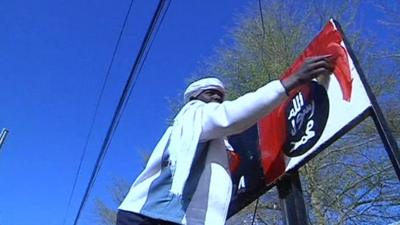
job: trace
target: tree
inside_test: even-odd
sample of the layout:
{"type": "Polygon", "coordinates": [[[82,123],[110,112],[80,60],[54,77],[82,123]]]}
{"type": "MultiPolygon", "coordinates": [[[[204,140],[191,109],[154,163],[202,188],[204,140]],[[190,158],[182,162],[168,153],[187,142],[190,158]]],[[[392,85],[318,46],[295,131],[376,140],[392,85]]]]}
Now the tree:
{"type": "MultiPolygon", "coordinates": [[[[116,221],[117,208],[115,207],[120,205],[124,199],[130,187],[131,181],[128,181],[120,177],[115,177],[113,181],[110,187],[109,186],[111,200],[112,202],[112,206],[108,203],[105,202],[103,198],[96,197],[95,202],[95,206],[94,211],[96,220],[101,224],[106,225],[114,225],[116,221]]],[[[150,152],[143,150],[137,152],[142,159],[142,167],[145,168],[146,164],[150,157],[150,152]]]]}
{"type": "MultiPolygon", "coordinates": [[[[109,225],[114,225],[116,220],[116,215],[117,209],[114,207],[112,207],[108,204],[102,199],[100,198],[96,198],[95,201],[95,212],[96,218],[100,224],[109,225]]],[[[130,183],[125,180],[121,178],[115,178],[112,183],[112,185],[110,188],[110,195],[112,199],[112,203],[114,203],[114,205],[119,205],[124,199],[129,189],[130,185],[130,183]]]]}
{"type": "MultiPolygon", "coordinates": [[[[391,108],[383,107],[396,137],[398,137],[399,104],[394,94],[398,91],[398,79],[390,69],[380,66],[389,64],[376,57],[371,50],[375,46],[361,32],[350,27],[354,26],[358,7],[361,3],[357,1],[310,1],[306,4],[286,1],[263,1],[266,6],[262,10],[262,18],[258,8],[251,10],[242,17],[238,25],[231,33],[232,40],[228,44],[221,47],[216,57],[208,61],[205,74],[219,76],[229,83],[233,98],[252,90],[273,79],[288,67],[301,50],[311,39],[312,34],[316,34],[332,15],[339,21],[350,21],[342,25],[348,36],[365,72],[369,79],[381,105],[385,106],[390,103],[391,108]],[[340,9],[334,6],[341,5],[340,9]]],[[[384,223],[400,219],[396,212],[400,198],[395,191],[398,187],[398,180],[391,170],[391,166],[380,143],[371,120],[367,120],[332,146],[326,150],[301,170],[311,224],[357,224],[371,222],[384,223]]],[[[244,212],[246,216],[251,214],[251,209],[244,212]]],[[[279,221],[268,221],[274,224],[279,221]]],[[[243,221],[248,220],[245,215],[243,221]]],[[[265,222],[258,222],[262,224],[269,224],[265,222]]]]}

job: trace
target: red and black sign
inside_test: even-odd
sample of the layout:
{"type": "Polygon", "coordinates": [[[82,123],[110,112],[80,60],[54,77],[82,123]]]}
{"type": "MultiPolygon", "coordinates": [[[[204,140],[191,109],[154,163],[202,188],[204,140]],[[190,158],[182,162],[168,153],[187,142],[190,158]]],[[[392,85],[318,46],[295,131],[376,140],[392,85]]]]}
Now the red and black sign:
{"type": "Polygon", "coordinates": [[[270,114],[260,120],[258,124],[241,134],[228,138],[240,158],[240,166],[232,175],[234,186],[234,195],[231,207],[231,214],[248,204],[261,194],[274,185],[277,180],[288,171],[297,169],[368,116],[370,112],[371,103],[359,71],[361,71],[336,22],[331,19],[323,30],[319,33],[285,73],[281,76],[282,80],[293,74],[301,67],[307,57],[322,55],[332,55],[334,59],[333,66],[333,75],[325,79],[317,79],[290,92],[287,100],[280,105],[270,114]]]}
{"type": "Polygon", "coordinates": [[[321,136],[327,122],[329,111],[329,100],[326,89],[321,85],[313,81],[310,85],[305,88],[294,95],[286,106],[285,114],[286,116],[286,137],[283,149],[285,155],[292,157],[301,155],[314,146],[321,136]]]}

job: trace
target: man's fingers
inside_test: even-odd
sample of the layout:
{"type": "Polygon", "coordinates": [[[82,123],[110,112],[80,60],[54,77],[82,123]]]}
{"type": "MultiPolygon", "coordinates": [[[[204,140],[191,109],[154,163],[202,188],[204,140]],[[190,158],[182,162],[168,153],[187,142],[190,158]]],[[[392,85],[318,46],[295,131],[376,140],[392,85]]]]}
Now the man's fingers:
{"type": "Polygon", "coordinates": [[[305,83],[321,75],[328,75],[332,73],[333,69],[333,67],[331,63],[332,55],[320,55],[322,56],[317,56],[306,58],[306,59],[301,69],[296,73],[295,78],[299,83],[305,83]]]}
{"type": "Polygon", "coordinates": [[[328,54],[326,55],[314,56],[306,58],[306,63],[307,61],[311,63],[314,62],[320,61],[322,60],[327,61],[329,62],[331,57],[335,58],[332,54],[328,54]]]}
{"type": "Polygon", "coordinates": [[[312,70],[320,69],[318,68],[323,68],[328,70],[332,70],[333,68],[330,62],[326,60],[319,60],[312,63],[309,63],[308,65],[308,69],[311,73],[312,70]]]}
{"type": "Polygon", "coordinates": [[[314,71],[310,74],[312,78],[315,78],[321,75],[328,75],[332,73],[332,71],[330,70],[328,70],[324,68],[319,68],[314,70],[312,70],[314,71]]]}

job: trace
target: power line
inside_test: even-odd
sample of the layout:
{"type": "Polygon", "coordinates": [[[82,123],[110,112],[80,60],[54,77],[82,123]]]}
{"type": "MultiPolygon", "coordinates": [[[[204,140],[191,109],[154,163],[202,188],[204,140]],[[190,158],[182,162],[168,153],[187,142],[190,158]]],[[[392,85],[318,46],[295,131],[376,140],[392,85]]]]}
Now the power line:
{"type": "Polygon", "coordinates": [[[252,219],[252,223],[250,224],[254,225],[254,223],[256,220],[256,214],[259,202],[259,198],[257,198],[255,205],[254,211],[252,219]]]}
{"type": "Polygon", "coordinates": [[[83,159],[85,158],[90,138],[91,138],[94,126],[97,116],[101,101],[103,97],[104,91],[109,78],[114,61],[119,48],[123,33],[125,29],[127,22],[129,16],[133,5],[133,0],[131,0],[129,7],[126,13],[117,41],[115,45],[113,53],[107,69],[105,78],[104,78],[102,86],[100,90],[100,93],[97,99],[95,108],[90,125],[88,133],[86,137],[85,143],[81,154],[77,171],[76,171],[72,188],[69,198],[67,208],[64,216],[63,223],[65,225],[67,216],[69,212],[71,205],[73,195],[74,195],[78,178],[81,172],[81,168],[83,163],[83,159]]]}
{"type": "MultiPolygon", "coordinates": [[[[264,48],[265,36],[265,29],[263,13],[262,4],[261,0],[258,0],[259,11],[261,23],[263,33],[262,34],[262,39],[260,44],[261,48],[261,59],[262,65],[264,69],[268,67],[266,65],[265,62],[264,54],[265,50],[264,48]]],[[[271,81],[271,77],[270,73],[266,73],[268,74],[268,80],[271,81]]]]}
{"type": "Polygon", "coordinates": [[[137,55],[129,76],[115,111],[113,118],[109,127],[105,138],[103,142],[102,147],[96,162],[90,178],[84,195],[75,219],[73,224],[76,225],[79,219],[88,197],[91,190],[94,184],[104,158],[120,120],[128,99],[135,84],[139,73],[147,56],[148,50],[150,49],[154,36],[155,36],[159,26],[163,20],[166,12],[167,12],[170,2],[170,0],[160,0],[156,10],[152,18],[151,23],[146,32],[145,36],[138,54],[137,55]]]}
{"type": "Polygon", "coordinates": [[[262,28],[263,33],[262,35],[264,40],[265,36],[265,29],[264,22],[263,13],[261,0],[258,0],[259,9],[260,17],[262,28]]]}

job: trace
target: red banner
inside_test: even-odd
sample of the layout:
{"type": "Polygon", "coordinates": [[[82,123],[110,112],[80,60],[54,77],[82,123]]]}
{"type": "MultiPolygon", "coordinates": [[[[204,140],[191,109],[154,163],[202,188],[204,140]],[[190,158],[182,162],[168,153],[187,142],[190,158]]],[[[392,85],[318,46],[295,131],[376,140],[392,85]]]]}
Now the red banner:
{"type": "MultiPolygon", "coordinates": [[[[287,101],[282,104],[271,114],[259,121],[259,128],[260,146],[262,166],[267,183],[271,183],[284,173],[287,168],[288,160],[292,157],[300,156],[315,146],[324,131],[332,111],[337,104],[332,104],[332,100],[328,91],[330,85],[329,81],[322,84],[316,78],[315,82],[302,86],[291,92],[287,101]]],[[[340,90],[329,90],[330,92],[341,92],[342,101],[344,105],[352,103],[353,83],[353,78],[358,71],[351,71],[352,61],[344,44],[342,34],[337,29],[332,19],[313,40],[292,65],[281,77],[281,80],[295,73],[301,66],[308,57],[324,55],[331,55],[333,59],[333,78],[330,79],[337,81],[340,90]]],[[[361,107],[360,111],[364,111],[365,107],[361,107]]],[[[339,102],[336,98],[334,101],[339,102]]]]}

